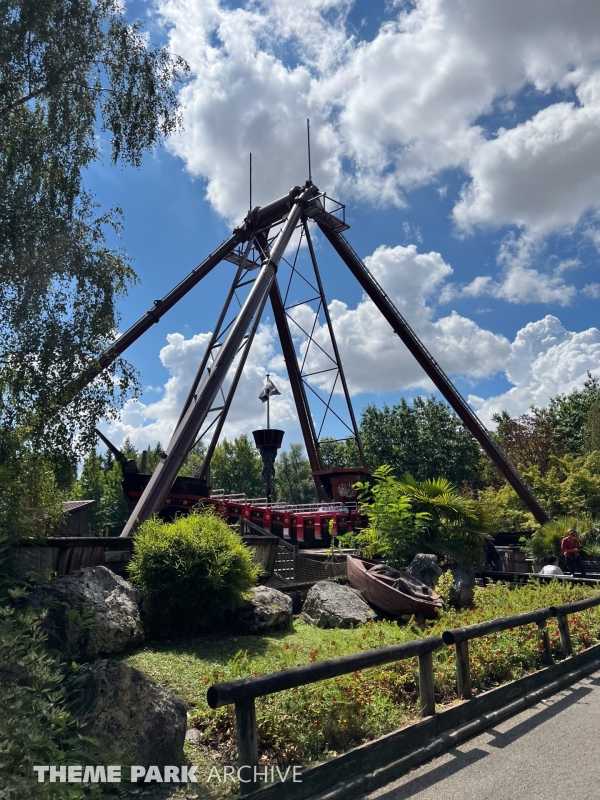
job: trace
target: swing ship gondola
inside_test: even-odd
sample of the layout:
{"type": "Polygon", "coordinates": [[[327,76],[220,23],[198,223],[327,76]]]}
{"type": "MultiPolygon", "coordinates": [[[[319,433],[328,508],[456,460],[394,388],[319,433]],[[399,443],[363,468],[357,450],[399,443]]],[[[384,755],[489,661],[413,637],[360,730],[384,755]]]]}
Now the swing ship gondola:
{"type": "MultiPolygon", "coordinates": [[[[368,518],[359,512],[353,483],[368,480],[371,474],[363,469],[322,470],[319,474],[321,483],[332,501],[306,504],[269,503],[266,498],[248,498],[243,494],[226,495],[222,490],[211,491],[206,480],[194,477],[178,476],[158,513],[162,519],[171,520],[178,514],[186,514],[195,508],[211,506],[230,524],[235,524],[244,519],[285,540],[302,548],[319,548],[331,546],[331,538],[366,527],[368,518]]],[[[123,492],[130,511],[134,509],[151,477],[150,473],[140,472],[134,459],[128,459],[102,432],[97,431],[98,435],[114,455],[121,467],[123,492]]]]}

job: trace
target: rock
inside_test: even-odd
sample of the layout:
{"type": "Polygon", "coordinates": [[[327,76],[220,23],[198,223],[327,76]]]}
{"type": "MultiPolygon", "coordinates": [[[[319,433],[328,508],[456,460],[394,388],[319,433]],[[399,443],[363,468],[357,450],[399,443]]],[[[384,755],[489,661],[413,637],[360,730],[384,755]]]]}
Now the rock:
{"type": "Polygon", "coordinates": [[[351,587],[330,581],[320,581],[309,590],[302,610],[301,619],[322,628],[351,628],[375,619],[377,615],[363,599],[351,587]]]}
{"type": "Polygon", "coordinates": [[[90,660],[102,655],[122,652],[126,646],[141,644],[144,640],[140,609],[143,603],[142,595],[133,585],[103,566],[85,568],[70,574],[56,578],[34,590],[27,601],[27,605],[49,609],[44,624],[50,647],[63,651],[72,658],[90,660]]]}
{"type": "Polygon", "coordinates": [[[293,617],[293,606],[292,599],[282,592],[265,586],[259,586],[251,590],[251,595],[244,603],[238,613],[238,622],[250,633],[260,633],[266,630],[287,627],[291,624],[293,617]]]}
{"type": "Polygon", "coordinates": [[[96,739],[100,748],[120,752],[123,764],[146,766],[183,765],[182,754],[187,726],[187,716],[185,704],[179,697],[148,679],[144,674],[121,661],[100,659],[83,667],[76,673],[75,686],[71,691],[73,708],[83,722],[82,735],[96,739]]]}
{"type": "Polygon", "coordinates": [[[202,732],[196,728],[191,728],[186,731],[185,740],[197,745],[201,743],[203,739],[202,732]]]}
{"type": "Polygon", "coordinates": [[[407,570],[414,577],[434,590],[438,579],[444,572],[439,566],[437,556],[430,554],[416,554],[407,570]]]}
{"type": "Polygon", "coordinates": [[[475,579],[474,569],[468,565],[454,565],[449,567],[454,579],[454,583],[450,590],[449,599],[450,604],[459,607],[466,607],[471,605],[474,599],[475,579]]]}

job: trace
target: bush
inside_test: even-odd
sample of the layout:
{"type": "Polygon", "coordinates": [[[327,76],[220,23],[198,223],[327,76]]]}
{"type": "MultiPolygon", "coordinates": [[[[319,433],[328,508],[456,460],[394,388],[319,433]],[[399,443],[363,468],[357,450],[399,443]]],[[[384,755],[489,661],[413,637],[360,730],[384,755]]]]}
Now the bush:
{"type": "MultiPolygon", "coordinates": [[[[0,767],[2,775],[0,794],[1,800],[72,800],[77,796],[71,783],[38,783],[33,765],[62,765],[93,763],[120,763],[105,761],[91,740],[82,738],[78,733],[79,723],[68,707],[65,692],[65,682],[69,669],[54,655],[48,652],[42,628],[43,614],[33,610],[19,610],[4,605],[0,609],[0,767]]],[[[93,784],[86,790],[86,797],[115,796],[121,794],[102,784],[93,784]]]]}
{"type": "Polygon", "coordinates": [[[565,515],[583,516],[587,514],[600,515],[600,452],[594,451],[587,456],[576,458],[568,455],[560,458],[555,457],[551,459],[552,465],[546,474],[542,475],[537,467],[523,468],[523,476],[530,486],[535,486],[536,495],[551,517],[555,518],[565,515]]]}
{"type": "Polygon", "coordinates": [[[423,537],[426,525],[431,516],[425,513],[415,513],[412,508],[411,500],[400,491],[398,480],[392,475],[390,467],[384,466],[374,471],[375,484],[357,483],[362,512],[368,514],[369,526],[358,533],[356,540],[362,555],[368,557],[381,557],[392,566],[402,568],[407,565],[419,550],[419,544],[423,537]]]}
{"type": "Polygon", "coordinates": [[[459,492],[457,488],[444,478],[417,481],[407,473],[401,481],[394,476],[390,467],[385,465],[376,469],[373,474],[374,483],[356,483],[361,509],[368,517],[369,527],[357,533],[356,543],[366,557],[381,556],[393,567],[404,568],[417,553],[433,553],[441,557],[443,563],[482,563],[487,520],[479,505],[459,492]]]}
{"type": "Polygon", "coordinates": [[[563,538],[567,536],[567,532],[571,529],[575,530],[581,545],[584,557],[595,559],[600,556],[600,533],[598,527],[594,522],[591,516],[585,514],[578,517],[568,516],[558,518],[547,523],[539,528],[530,539],[521,539],[520,544],[525,553],[540,562],[550,556],[561,554],[560,545],[563,538]]]}
{"type": "Polygon", "coordinates": [[[505,533],[509,532],[532,533],[537,529],[538,524],[532,514],[526,510],[524,505],[510,485],[506,484],[496,491],[492,486],[478,491],[478,503],[489,524],[491,533],[505,533]]]}
{"type": "Polygon", "coordinates": [[[150,605],[150,624],[155,633],[164,634],[170,631],[189,633],[209,628],[222,620],[227,613],[239,606],[244,596],[256,582],[260,569],[253,564],[251,551],[245,546],[236,532],[212,512],[202,512],[179,518],[169,524],[155,518],[143,524],[135,536],[133,556],[129,566],[130,578],[144,595],[150,605]]]}

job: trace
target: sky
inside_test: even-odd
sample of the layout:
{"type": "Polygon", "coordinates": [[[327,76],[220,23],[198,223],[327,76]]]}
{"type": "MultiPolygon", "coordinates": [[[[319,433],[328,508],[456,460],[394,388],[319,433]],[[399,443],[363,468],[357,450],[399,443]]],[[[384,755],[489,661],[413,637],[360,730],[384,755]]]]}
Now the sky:
{"type": "MultiPolygon", "coordinates": [[[[600,333],[598,329],[600,221],[600,4],[595,0],[369,0],[269,0],[245,2],[230,0],[139,0],[125,4],[128,17],[142,20],[151,38],[187,59],[192,72],[180,90],[184,129],[146,157],[140,170],[94,165],[87,182],[101,205],[122,207],[124,227],[119,244],[128,253],[140,281],[120,303],[120,331],[128,327],[221,243],[248,212],[248,153],[253,158],[253,205],[264,205],[307,179],[306,119],[310,117],[312,177],[318,187],[346,205],[347,238],[488,428],[495,413],[505,409],[514,417],[582,384],[588,371],[600,377],[600,333]]],[[[127,437],[139,447],[168,442],[235,270],[224,262],[126,353],[139,372],[142,394],[125,405],[120,420],[103,426],[117,445],[127,437]]],[[[314,230],[315,246],[333,324],[356,414],[368,403],[391,404],[435,389],[326,242],[314,230]]],[[[265,409],[257,398],[268,371],[282,394],[271,402],[271,423],[287,430],[284,445],[301,439],[285,368],[267,306],[224,430],[228,438],[265,426],[265,409]]],[[[328,337],[319,320],[316,329],[325,345],[328,337]]],[[[322,433],[339,435],[335,423],[322,433]]]]}

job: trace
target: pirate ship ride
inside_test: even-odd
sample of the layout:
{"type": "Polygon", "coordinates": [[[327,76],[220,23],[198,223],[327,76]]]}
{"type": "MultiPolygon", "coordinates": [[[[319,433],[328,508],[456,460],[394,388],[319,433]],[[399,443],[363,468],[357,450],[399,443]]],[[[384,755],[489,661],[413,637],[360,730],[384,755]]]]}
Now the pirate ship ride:
{"type": "MultiPolygon", "coordinates": [[[[157,513],[167,517],[190,510],[199,503],[214,505],[231,523],[242,518],[300,546],[321,546],[329,543],[329,528],[338,535],[366,524],[356,504],[355,483],[370,478],[329,313],[311,234],[315,226],[330,244],[451,407],[540,523],[547,521],[547,515],[513,464],[488,432],[345,238],[345,206],[320,191],[310,178],[303,186],[295,186],[285,195],[262,207],[252,208],[241,225],[222,244],[79,375],[66,390],[73,396],[97,376],[219,264],[233,265],[234,276],[224,304],[186,400],[171,440],[152,475],[140,472],[135,464],[131,464],[102,436],[122,464],[125,493],[132,513],[121,535],[129,538],[140,524],[157,513]],[[260,321],[268,302],[271,308],[319,501],[311,506],[291,506],[271,502],[269,481],[265,479],[266,497],[252,498],[210,490],[208,478],[210,464],[260,321]],[[344,428],[344,438],[355,440],[359,463],[351,469],[325,469],[321,444],[325,420],[332,417],[344,428]],[[197,477],[180,477],[182,466],[195,444],[210,435],[205,458],[197,477]],[[285,254],[292,240],[295,244],[291,258],[285,254]],[[307,307],[313,312],[312,322],[307,315],[307,307]]],[[[254,432],[257,447],[272,460],[283,434],[270,428],[254,432]]]]}

